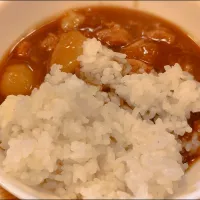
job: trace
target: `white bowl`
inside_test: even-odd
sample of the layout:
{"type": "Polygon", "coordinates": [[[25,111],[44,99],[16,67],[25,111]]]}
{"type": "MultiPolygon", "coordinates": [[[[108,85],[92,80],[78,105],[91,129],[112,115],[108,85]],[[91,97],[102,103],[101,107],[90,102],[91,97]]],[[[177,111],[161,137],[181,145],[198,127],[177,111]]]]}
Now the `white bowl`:
{"type": "MultiPolygon", "coordinates": [[[[0,25],[1,29],[0,34],[1,41],[0,50],[0,56],[2,57],[8,48],[25,32],[30,31],[36,25],[47,18],[60,13],[70,8],[80,6],[109,4],[138,9],[147,11],[162,17],[178,25],[187,32],[198,43],[200,40],[200,21],[199,23],[200,15],[200,2],[184,1],[134,1],[59,1],[0,1],[0,25]]],[[[20,199],[42,199],[59,198],[51,194],[42,192],[37,188],[30,188],[8,176],[0,170],[0,185],[20,199]]],[[[185,176],[181,186],[171,198],[184,199],[196,199],[200,198],[200,162],[196,162],[185,176]]]]}

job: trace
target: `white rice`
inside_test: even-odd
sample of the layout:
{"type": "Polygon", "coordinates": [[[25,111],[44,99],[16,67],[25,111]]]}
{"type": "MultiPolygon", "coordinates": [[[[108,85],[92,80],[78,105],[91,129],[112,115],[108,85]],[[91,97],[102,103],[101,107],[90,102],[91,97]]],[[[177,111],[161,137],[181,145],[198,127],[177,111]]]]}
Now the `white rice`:
{"type": "Polygon", "coordinates": [[[182,158],[180,153],[182,146],[176,139],[178,135],[183,135],[186,131],[191,133],[191,129],[187,123],[191,111],[195,112],[200,111],[200,85],[187,73],[182,71],[178,63],[173,67],[165,66],[166,72],[162,74],[151,73],[135,74],[122,77],[121,73],[124,64],[126,64],[125,55],[113,52],[104,47],[95,39],[88,39],[83,46],[83,54],[78,59],[81,64],[81,71],[101,83],[108,84],[114,89],[118,95],[134,108],[126,110],[120,107],[119,102],[116,98],[109,98],[108,94],[100,91],[98,87],[87,84],[74,75],[61,72],[59,65],[53,65],[50,73],[46,77],[44,82],[39,89],[35,89],[30,96],[8,96],[0,107],[0,133],[1,147],[5,149],[5,157],[1,165],[4,171],[31,186],[40,186],[50,191],[54,192],[62,198],[76,198],[80,197],[88,199],[97,198],[164,198],[173,193],[175,187],[184,175],[185,166],[182,162],[182,158]],[[155,124],[151,121],[156,116],[155,124]]]}

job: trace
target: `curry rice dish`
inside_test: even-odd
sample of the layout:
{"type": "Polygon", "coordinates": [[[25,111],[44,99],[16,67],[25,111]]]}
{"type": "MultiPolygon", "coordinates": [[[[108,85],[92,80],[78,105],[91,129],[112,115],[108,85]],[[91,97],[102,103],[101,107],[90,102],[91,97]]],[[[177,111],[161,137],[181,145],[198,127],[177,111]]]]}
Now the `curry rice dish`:
{"type": "Polygon", "coordinates": [[[191,38],[178,27],[162,19],[143,12],[113,7],[91,7],[67,11],[64,15],[37,29],[32,33],[22,38],[3,59],[1,64],[0,93],[1,100],[0,111],[1,168],[8,174],[26,184],[37,189],[52,192],[62,198],[80,199],[97,198],[165,198],[173,194],[179,186],[185,174],[194,161],[199,158],[200,104],[200,48],[191,38]]]}

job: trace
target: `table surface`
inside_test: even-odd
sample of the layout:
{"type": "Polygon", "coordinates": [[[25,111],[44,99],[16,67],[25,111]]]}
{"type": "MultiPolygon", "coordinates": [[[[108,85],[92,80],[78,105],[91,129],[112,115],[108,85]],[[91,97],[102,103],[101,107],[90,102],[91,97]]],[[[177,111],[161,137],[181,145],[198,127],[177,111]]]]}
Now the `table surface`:
{"type": "Polygon", "coordinates": [[[0,199],[18,199],[11,194],[7,192],[7,191],[0,187],[0,199]]]}

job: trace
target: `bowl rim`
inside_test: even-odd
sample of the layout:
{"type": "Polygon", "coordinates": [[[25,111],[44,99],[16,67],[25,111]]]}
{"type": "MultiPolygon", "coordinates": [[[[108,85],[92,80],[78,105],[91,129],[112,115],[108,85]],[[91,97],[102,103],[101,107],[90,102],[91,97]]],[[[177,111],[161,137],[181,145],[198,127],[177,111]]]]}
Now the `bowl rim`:
{"type": "MultiPolygon", "coordinates": [[[[14,182],[10,181],[10,177],[8,175],[8,178],[6,174],[6,177],[4,173],[0,168],[0,177],[4,177],[2,178],[4,179],[0,178],[0,186],[5,189],[12,194],[18,198],[27,199],[38,199],[37,197],[32,195],[32,194],[26,192],[15,185],[16,183],[15,179],[14,182]]],[[[200,197],[200,186],[199,189],[193,192],[188,195],[181,195],[174,199],[196,199],[200,197]]],[[[11,1],[3,1],[1,0],[0,3],[0,10],[2,6],[6,6],[9,3],[14,3],[11,1]]],[[[192,38],[195,42],[199,41],[200,38],[199,37],[198,41],[196,37],[192,37],[192,38]]],[[[200,10],[200,1],[198,5],[199,7],[200,10]]],[[[192,3],[197,3],[194,1],[192,1],[192,3]]],[[[28,26],[27,31],[30,30],[28,26]]],[[[153,14],[150,12],[146,12],[151,14],[153,14]]],[[[155,16],[160,16],[155,14],[155,16]]],[[[170,21],[168,21],[171,23],[174,23],[170,21]]],[[[122,6],[116,5],[120,7],[122,6]]],[[[184,28],[183,31],[185,32],[184,28]]],[[[181,27],[180,27],[181,29],[183,28],[181,27]]],[[[1,9],[0,12],[1,14],[1,9]]],[[[52,17],[54,16],[53,14],[52,17]]],[[[18,180],[17,182],[19,182],[18,180]]]]}

